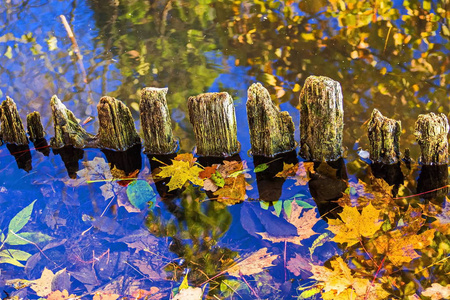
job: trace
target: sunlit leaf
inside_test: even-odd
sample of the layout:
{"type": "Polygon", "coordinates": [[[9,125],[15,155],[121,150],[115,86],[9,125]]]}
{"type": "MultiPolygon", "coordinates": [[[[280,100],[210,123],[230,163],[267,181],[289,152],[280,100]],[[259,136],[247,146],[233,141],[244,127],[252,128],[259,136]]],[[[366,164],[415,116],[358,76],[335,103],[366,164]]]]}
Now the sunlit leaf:
{"type": "Polygon", "coordinates": [[[255,173],[264,171],[264,170],[268,169],[269,165],[265,163],[261,164],[259,164],[259,165],[255,167],[254,171],[255,173]]]}
{"type": "Polygon", "coordinates": [[[177,189],[182,187],[188,181],[189,181],[196,185],[203,186],[203,180],[199,178],[199,174],[202,170],[201,168],[195,165],[191,166],[189,161],[172,160],[173,165],[165,166],[161,166],[161,172],[156,176],[164,178],[169,177],[171,178],[168,184],[169,191],[177,189]]]}
{"type": "Polygon", "coordinates": [[[359,242],[362,237],[370,237],[376,233],[380,228],[383,222],[380,221],[380,211],[375,209],[370,203],[368,206],[363,208],[361,215],[356,207],[345,206],[342,213],[340,213],[341,220],[328,219],[329,228],[328,229],[336,235],[332,239],[338,243],[347,243],[347,246],[351,246],[359,242]]]}
{"type": "Polygon", "coordinates": [[[450,284],[445,285],[447,286],[442,286],[441,284],[437,283],[433,283],[432,282],[431,287],[426,288],[422,293],[422,296],[431,297],[432,300],[446,299],[450,299],[450,284]]]}
{"type": "Polygon", "coordinates": [[[52,291],[52,281],[55,276],[55,274],[50,270],[46,268],[44,268],[40,278],[33,281],[32,285],[29,287],[35,291],[37,295],[41,297],[45,297],[49,295],[52,291]]]}
{"type": "Polygon", "coordinates": [[[22,232],[17,234],[17,237],[15,234],[11,234],[8,236],[7,243],[10,245],[24,245],[29,243],[30,242],[36,243],[37,244],[46,242],[50,241],[54,238],[50,236],[39,232],[22,232]]]}

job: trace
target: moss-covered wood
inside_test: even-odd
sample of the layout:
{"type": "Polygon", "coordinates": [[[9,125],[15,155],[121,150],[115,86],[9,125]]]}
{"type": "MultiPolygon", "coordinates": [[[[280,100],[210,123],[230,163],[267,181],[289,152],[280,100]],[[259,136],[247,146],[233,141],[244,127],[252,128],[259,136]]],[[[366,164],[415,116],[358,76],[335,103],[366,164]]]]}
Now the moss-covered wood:
{"type": "Polygon", "coordinates": [[[177,148],[177,143],[173,135],[170,115],[166,100],[167,88],[155,88],[147,87],[142,90],[139,108],[140,112],[140,119],[144,142],[144,153],[151,154],[170,154],[175,152],[177,148]]]}
{"type": "Polygon", "coordinates": [[[415,124],[415,135],[418,143],[421,149],[421,155],[419,161],[425,165],[440,165],[448,163],[448,142],[447,137],[449,130],[449,125],[447,117],[442,113],[437,115],[433,113],[419,115],[418,119],[415,124]]]}
{"type": "Polygon", "coordinates": [[[308,160],[317,161],[333,161],[339,159],[342,154],[343,118],[343,99],[340,83],[324,76],[309,76],[306,80],[300,95],[300,136],[301,156],[308,160]]]}
{"type": "Polygon", "coordinates": [[[39,112],[35,111],[27,115],[27,130],[31,141],[35,142],[37,140],[43,139],[45,135],[45,133],[41,120],[39,112]]]}
{"type": "Polygon", "coordinates": [[[24,128],[23,124],[21,120],[14,100],[9,97],[6,97],[6,100],[3,101],[1,105],[1,125],[2,137],[3,141],[10,144],[21,145],[28,145],[28,140],[24,128]]]}
{"type": "Polygon", "coordinates": [[[133,118],[129,109],[123,102],[112,97],[105,96],[101,98],[97,107],[98,111],[99,125],[99,131],[97,137],[97,146],[103,148],[124,151],[139,143],[140,143],[140,138],[135,128],[133,118]]]}
{"type": "Polygon", "coordinates": [[[255,83],[250,86],[248,90],[248,97],[246,105],[250,132],[251,150],[253,155],[258,155],[272,157],[277,154],[290,151],[295,148],[294,131],[294,124],[291,117],[288,112],[281,112],[273,103],[267,90],[259,83],[255,83]]]}
{"type": "Polygon", "coordinates": [[[385,117],[375,108],[372,113],[371,118],[368,123],[368,136],[370,145],[369,150],[370,154],[370,158],[373,162],[377,162],[385,164],[394,164],[398,162],[400,158],[399,143],[399,139],[401,132],[401,122],[396,120],[385,117]]]}
{"type": "Polygon", "coordinates": [[[94,137],[90,134],[85,131],[78,122],[73,113],[69,110],[66,107],[59,99],[55,94],[51,99],[52,116],[54,125],[55,136],[51,140],[51,146],[55,148],[60,148],[66,146],[72,146],[76,148],[83,148],[90,145],[94,137]]]}
{"type": "Polygon", "coordinates": [[[231,156],[239,151],[240,145],[237,140],[237,130],[235,112],[233,101],[230,95],[224,91],[220,93],[206,93],[188,98],[188,106],[190,122],[192,123],[197,145],[197,154],[204,156],[231,156]]]}

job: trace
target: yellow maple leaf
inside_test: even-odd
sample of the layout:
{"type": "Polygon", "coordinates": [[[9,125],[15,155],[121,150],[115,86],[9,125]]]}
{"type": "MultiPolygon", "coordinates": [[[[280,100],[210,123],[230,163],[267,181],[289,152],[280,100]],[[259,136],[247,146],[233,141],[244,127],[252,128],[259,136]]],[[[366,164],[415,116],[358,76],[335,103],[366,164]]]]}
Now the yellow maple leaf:
{"type": "Polygon", "coordinates": [[[295,164],[286,164],[284,161],[283,164],[283,170],[279,172],[274,176],[277,177],[278,177],[286,179],[286,178],[291,176],[295,176],[299,166],[299,163],[295,164]]]}
{"type": "Polygon", "coordinates": [[[250,275],[257,274],[263,271],[267,267],[273,266],[272,262],[279,257],[276,255],[272,255],[271,253],[267,253],[267,248],[262,248],[251,255],[230,268],[226,272],[230,275],[235,277],[239,277],[241,275],[250,275]]]}
{"type": "Polygon", "coordinates": [[[203,180],[199,178],[199,174],[203,169],[195,165],[191,166],[191,162],[187,161],[176,160],[172,160],[172,165],[164,166],[161,167],[161,171],[156,175],[163,178],[172,177],[168,183],[169,191],[177,189],[182,187],[188,181],[189,181],[196,185],[203,186],[203,180]]]}
{"type": "Polygon", "coordinates": [[[400,230],[396,230],[377,238],[374,242],[377,252],[385,254],[394,265],[400,266],[404,263],[407,263],[416,258],[421,257],[414,249],[422,249],[430,245],[434,238],[435,230],[431,229],[426,231],[419,235],[415,234],[409,235],[404,235],[400,230]]]}
{"type": "Polygon", "coordinates": [[[41,275],[41,278],[34,280],[33,281],[32,285],[29,287],[35,291],[37,295],[41,297],[45,297],[49,295],[52,291],[52,281],[55,276],[55,274],[50,270],[46,268],[45,267],[41,275]]]}
{"type": "Polygon", "coordinates": [[[289,237],[275,237],[270,235],[266,232],[261,233],[257,233],[264,239],[268,240],[275,243],[280,242],[290,242],[298,245],[302,245],[301,241],[308,238],[317,233],[312,230],[312,227],[321,219],[316,216],[317,214],[315,209],[310,209],[305,211],[301,217],[303,208],[293,201],[292,206],[292,210],[290,215],[287,219],[288,222],[294,225],[297,229],[297,235],[289,237]]]}
{"type": "Polygon", "coordinates": [[[366,237],[371,237],[381,228],[382,223],[379,219],[380,211],[376,209],[370,204],[363,208],[361,214],[358,211],[356,207],[345,206],[342,213],[339,214],[342,220],[337,220],[329,219],[328,222],[329,226],[328,229],[336,235],[332,239],[338,243],[347,243],[347,246],[351,246],[359,242],[361,236],[366,237]]]}

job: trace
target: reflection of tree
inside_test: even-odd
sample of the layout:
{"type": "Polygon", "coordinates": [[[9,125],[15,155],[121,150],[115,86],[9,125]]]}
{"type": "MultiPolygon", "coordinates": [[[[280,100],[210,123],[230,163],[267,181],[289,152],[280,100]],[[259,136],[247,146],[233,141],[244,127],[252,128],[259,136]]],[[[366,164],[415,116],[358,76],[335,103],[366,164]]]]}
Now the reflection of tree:
{"type": "MultiPolygon", "coordinates": [[[[168,217],[156,212],[151,212],[147,217],[147,226],[151,232],[157,236],[171,237],[172,239],[170,250],[184,260],[181,261],[177,260],[168,265],[168,270],[172,271],[175,280],[182,278],[184,270],[189,269],[189,280],[192,285],[201,284],[222,271],[228,268],[234,262],[233,258],[238,254],[227,248],[217,246],[218,241],[228,230],[232,220],[232,216],[225,205],[215,201],[200,202],[206,197],[204,192],[200,192],[192,186],[188,186],[181,196],[179,211],[175,211],[172,215],[168,217]]],[[[219,277],[213,281],[219,283],[225,277],[219,277]]]]}

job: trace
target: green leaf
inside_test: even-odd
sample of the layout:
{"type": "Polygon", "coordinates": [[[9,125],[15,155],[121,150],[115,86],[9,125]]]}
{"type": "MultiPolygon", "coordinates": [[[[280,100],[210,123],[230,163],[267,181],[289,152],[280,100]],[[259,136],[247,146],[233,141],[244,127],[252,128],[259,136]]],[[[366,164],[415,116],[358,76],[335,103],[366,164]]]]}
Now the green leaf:
{"type": "Polygon", "coordinates": [[[264,171],[265,170],[269,168],[268,164],[264,163],[262,164],[261,164],[255,167],[254,171],[255,173],[264,171]]]}
{"type": "Polygon", "coordinates": [[[279,200],[274,202],[273,201],[273,206],[275,210],[276,214],[279,217],[280,216],[283,204],[282,202],[284,202],[279,200]]]}
{"type": "Polygon", "coordinates": [[[285,212],[287,217],[290,218],[291,213],[292,209],[292,204],[293,200],[287,200],[283,201],[283,208],[285,212]]]}
{"type": "Polygon", "coordinates": [[[311,261],[313,259],[312,257],[315,250],[317,248],[325,244],[325,242],[329,241],[330,239],[330,233],[326,232],[322,234],[313,242],[313,243],[311,247],[309,249],[311,261]]]}
{"type": "Polygon", "coordinates": [[[15,234],[11,234],[9,235],[6,243],[10,245],[23,245],[28,244],[31,242],[36,243],[36,244],[45,242],[49,241],[53,239],[51,236],[38,232],[25,232],[21,233],[18,233],[17,236],[15,234]],[[23,239],[19,238],[22,237],[23,239]]]}
{"type": "Polygon", "coordinates": [[[23,264],[16,260],[10,257],[4,257],[0,256],[0,264],[5,263],[20,267],[26,267],[23,264]]]}
{"type": "Polygon", "coordinates": [[[12,49],[10,45],[9,47],[8,45],[7,50],[4,54],[4,56],[5,56],[9,59],[13,58],[12,57],[12,49]]]}
{"type": "Polygon", "coordinates": [[[179,287],[179,291],[180,290],[189,288],[188,279],[188,274],[186,274],[182,282],[179,287]]]}
{"type": "Polygon", "coordinates": [[[316,206],[313,206],[310,204],[304,201],[300,200],[296,200],[296,203],[300,206],[304,208],[313,208],[316,206]]]}
{"type": "Polygon", "coordinates": [[[225,183],[225,181],[221,174],[217,171],[211,177],[211,178],[215,185],[219,187],[224,187],[225,183]]]}
{"type": "Polygon", "coordinates": [[[18,261],[27,261],[31,256],[32,255],[28,253],[21,250],[9,249],[10,250],[6,250],[0,251],[0,263],[8,263],[16,266],[23,267],[24,267],[24,265],[18,261]]]}
{"type": "Polygon", "coordinates": [[[33,202],[23,209],[10,221],[8,229],[8,236],[10,235],[9,231],[16,233],[22,229],[28,222],[32,212],[34,204],[36,201],[35,199],[33,202]]]}
{"type": "Polygon", "coordinates": [[[128,185],[126,192],[129,200],[132,205],[137,208],[141,209],[145,208],[148,202],[151,202],[150,206],[152,206],[156,199],[156,195],[152,187],[146,181],[142,180],[135,180],[128,185]]]}
{"type": "Polygon", "coordinates": [[[267,210],[269,207],[269,203],[264,201],[260,201],[259,203],[260,203],[261,208],[267,210]]]}
{"type": "Polygon", "coordinates": [[[299,299],[298,300],[311,298],[313,296],[321,292],[322,289],[313,287],[313,288],[310,289],[302,292],[297,299],[299,299]]]}

